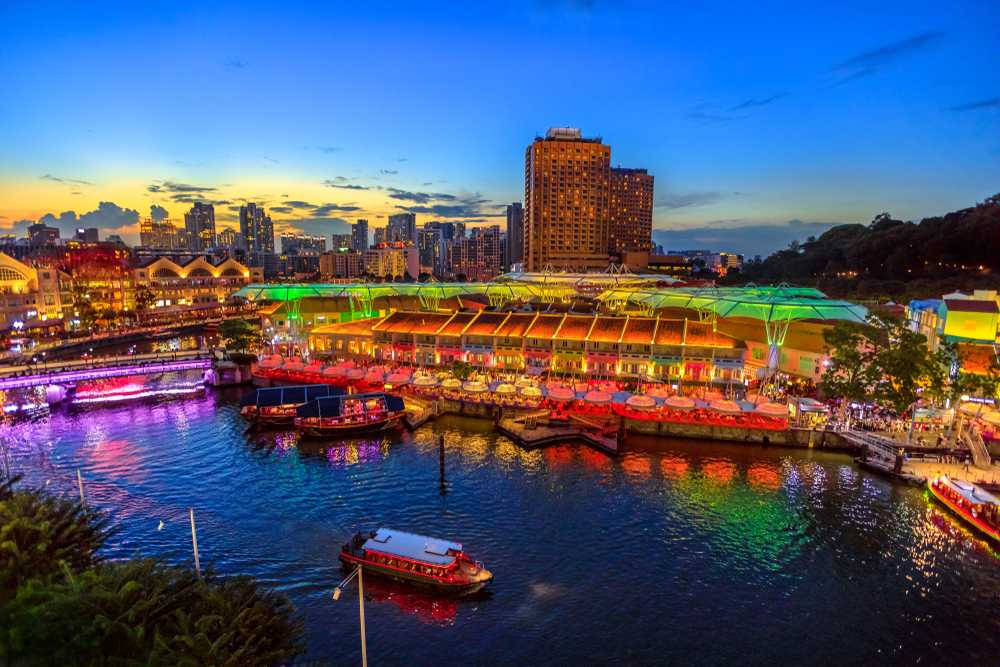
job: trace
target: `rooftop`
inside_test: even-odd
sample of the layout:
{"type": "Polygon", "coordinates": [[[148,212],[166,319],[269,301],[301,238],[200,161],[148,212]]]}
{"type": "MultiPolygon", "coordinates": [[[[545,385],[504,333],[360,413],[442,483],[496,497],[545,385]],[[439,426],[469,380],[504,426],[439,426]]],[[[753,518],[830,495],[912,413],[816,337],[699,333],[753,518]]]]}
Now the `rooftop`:
{"type": "Polygon", "coordinates": [[[462,552],[462,545],[458,543],[382,527],[378,529],[373,537],[364,543],[363,548],[409,559],[443,566],[451,564],[454,560],[456,555],[462,552]]]}

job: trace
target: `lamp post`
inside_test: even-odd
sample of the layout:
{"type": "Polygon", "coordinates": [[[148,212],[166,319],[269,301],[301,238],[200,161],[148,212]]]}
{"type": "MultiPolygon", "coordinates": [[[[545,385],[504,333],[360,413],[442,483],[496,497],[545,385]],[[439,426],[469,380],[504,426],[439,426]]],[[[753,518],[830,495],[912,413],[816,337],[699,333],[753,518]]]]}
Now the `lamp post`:
{"type": "Polygon", "coordinates": [[[345,586],[349,584],[351,580],[357,577],[359,602],[360,636],[361,644],[362,667],[367,667],[366,638],[366,631],[364,611],[364,600],[362,570],[361,565],[358,565],[356,569],[336,586],[333,592],[332,597],[334,601],[339,600],[345,586]]]}

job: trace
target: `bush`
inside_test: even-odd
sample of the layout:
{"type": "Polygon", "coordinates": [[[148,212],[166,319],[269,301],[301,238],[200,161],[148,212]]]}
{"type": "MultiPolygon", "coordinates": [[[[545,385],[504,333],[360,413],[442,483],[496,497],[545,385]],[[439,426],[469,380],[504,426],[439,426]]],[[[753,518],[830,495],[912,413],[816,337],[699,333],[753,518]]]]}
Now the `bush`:
{"type": "Polygon", "coordinates": [[[12,598],[19,586],[29,579],[46,580],[53,576],[63,576],[64,572],[78,573],[98,562],[97,550],[103,545],[110,535],[107,518],[97,511],[89,509],[77,501],[57,497],[35,490],[13,490],[14,480],[9,480],[0,492],[0,605],[12,598]]]}

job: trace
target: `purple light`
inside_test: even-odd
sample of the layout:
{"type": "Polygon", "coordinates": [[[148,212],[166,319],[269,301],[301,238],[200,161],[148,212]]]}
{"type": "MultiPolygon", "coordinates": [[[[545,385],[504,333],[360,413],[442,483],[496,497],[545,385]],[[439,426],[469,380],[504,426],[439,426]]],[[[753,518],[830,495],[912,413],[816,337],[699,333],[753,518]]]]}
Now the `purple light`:
{"type": "Polygon", "coordinates": [[[69,383],[90,380],[140,374],[149,374],[185,370],[210,368],[212,363],[210,359],[163,362],[145,365],[136,365],[96,369],[65,371],[47,374],[42,374],[24,377],[0,379],[0,390],[7,390],[52,384],[69,383]]]}

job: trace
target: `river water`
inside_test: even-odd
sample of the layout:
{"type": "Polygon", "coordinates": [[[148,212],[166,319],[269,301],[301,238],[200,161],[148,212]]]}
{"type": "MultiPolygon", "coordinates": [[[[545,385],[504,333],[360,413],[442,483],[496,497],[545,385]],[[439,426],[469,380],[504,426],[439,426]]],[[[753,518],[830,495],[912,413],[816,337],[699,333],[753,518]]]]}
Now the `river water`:
{"type": "Polygon", "coordinates": [[[351,665],[360,663],[356,587],[333,603],[330,592],[342,575],[336,553],[353,528],[383,525],[457,540],[496,573],[489,595],[471,599],[439,599],[370,578],[365,579],[368,654],[372,665],[489,664],[830,664],[959,662],[996,665],[1000,641],[1000,558],[929,501],[923,490],[894,486],[855,468],[847,456],[820,452],[679,441],[630,440],[629,451],[617,460],[572,444],[529,453],[491,432],[489,422],[448,417],[411,433],[342,442],[299,442],[294,432],[248,434],[237,409],[238,392],[210,392],[196,399],[81,411],[57,410],[47,420],[5,428],[1,436],[12,448],[14,466],[32,483],[74,494],[76,469],[81,469],[89,501],[112,512],[121,525],[108,556],[158,555],[177,563],[192,563],[188,507],[195,507],[202,563],[228,574],[250,574],[288,594],[307,621],[308,660],[351,665]],[[437,438],[446,436],[446,489],[440,486],[437,438]]]}

